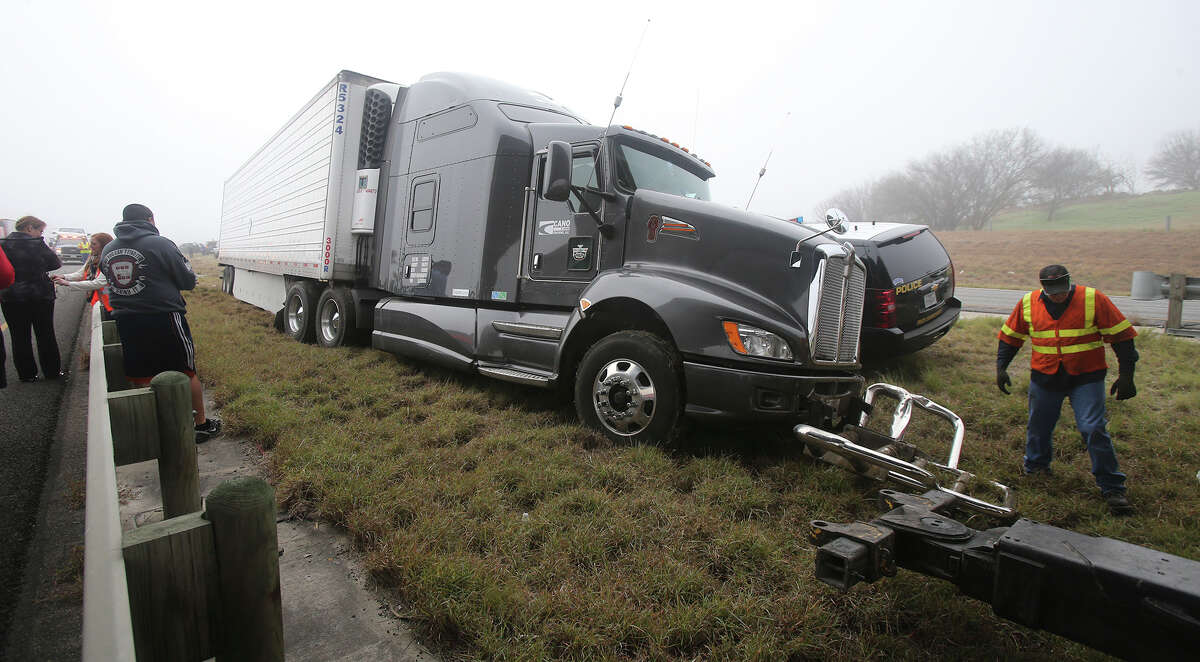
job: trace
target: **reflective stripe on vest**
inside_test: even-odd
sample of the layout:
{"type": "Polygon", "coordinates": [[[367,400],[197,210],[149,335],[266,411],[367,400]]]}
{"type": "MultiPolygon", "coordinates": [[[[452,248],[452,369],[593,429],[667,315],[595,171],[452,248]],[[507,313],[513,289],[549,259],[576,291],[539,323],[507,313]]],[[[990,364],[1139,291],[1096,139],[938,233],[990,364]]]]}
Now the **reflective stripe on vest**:
{"type": "Polygon", "coordinates": [[[1132,326],[1131,322],[1127,319],[1112,327],[1104,328],[1099,330],[1102,335],[1115,335],[1122,332],[1127,329],[1131,328],[1132,326]]]}

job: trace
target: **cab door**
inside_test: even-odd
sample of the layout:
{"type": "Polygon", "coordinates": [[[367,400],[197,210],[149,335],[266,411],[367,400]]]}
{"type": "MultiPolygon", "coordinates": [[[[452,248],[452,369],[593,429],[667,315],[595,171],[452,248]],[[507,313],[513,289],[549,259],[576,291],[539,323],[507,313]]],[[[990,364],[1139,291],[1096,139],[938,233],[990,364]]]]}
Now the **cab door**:
{"type": "MultiPolygon", "coordinates": [[[[600,261],[601,242],[598,225],[581,200],[578,193],[573,192],[564,203],[543,198],[546,156],[542,153],[533,174],[534,203],[531,207],[533,218],[529,226],[528,249],[524,261],[525,276],[534,281],[563,281],[570,282],[589,281],[596,275],[600,261]]],[[[601,174],[596,168],[598,144],[585,144],[572,147],[572,185],[583,188],[601,186],[601,174]]],[[[583,193],[587,204],[603,219],[602,198],[597,194],[583,193]]]]}

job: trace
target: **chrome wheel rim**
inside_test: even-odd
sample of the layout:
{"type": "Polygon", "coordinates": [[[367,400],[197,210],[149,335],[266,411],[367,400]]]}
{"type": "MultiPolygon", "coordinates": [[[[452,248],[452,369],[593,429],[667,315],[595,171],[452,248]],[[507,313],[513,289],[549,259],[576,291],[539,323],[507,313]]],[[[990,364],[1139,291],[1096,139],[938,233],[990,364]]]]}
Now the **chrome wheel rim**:
{"type": "Polygon", "coordinates": [[[320,311],[318,321],[321,334],[327,345],[336,341],[340,332],[341,326],[341,319],[340,308],[334,300],[330,299],[325,302],[320,311]]]}
{"type": "Polygon", "coordinates": [[[656,389],[648,371],[635,361],[621,358],[611,361],[598,371],[593,383],[593,404],[600,422],[608,430],[620,436],[633,436],[646,429],[653,417],[656,401],[656,389]]]}
{"type": "Polygon", "coordinates": [[[300,296],[292,296],[288,302],[286,318],[288,329],[291,334],[298,334],[303,328],[302,321],[305,311],[303,301],[300,296]]]}

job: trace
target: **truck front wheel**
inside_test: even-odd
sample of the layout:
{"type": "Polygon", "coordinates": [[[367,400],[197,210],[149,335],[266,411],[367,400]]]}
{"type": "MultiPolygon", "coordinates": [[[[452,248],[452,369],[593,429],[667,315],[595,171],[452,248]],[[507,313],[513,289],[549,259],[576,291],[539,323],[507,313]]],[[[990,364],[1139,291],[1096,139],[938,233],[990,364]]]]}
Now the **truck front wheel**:
{"type": "Polygon", "coordinates": [[[575,399],[577,414],[583,423],[600,429],[615,441],[669,441],[675,436],[682,418],[683,405],[680,357],[670,343],[651,333],[640,331],[623,331],[604,337],[587,351],[579,365],[575,381],[575,399]]]}
{"type": "Polygon", "coordinates": [[[308,282],[297,282],[289,288],[283,313],[284,320],[284,332],[299,342],[309,343],[313,341],[315,333],[314,317],[316,310],[316,301],[315,288],[308,282]]]}
{"type": "Polygon", "coordinates": [[[353,298],[348,290],[342,287],[329,287],[323,292],[317,305],[316,328],[317,343],[324,347],[337,347],[353,343],[358,336],[353,298]]]}

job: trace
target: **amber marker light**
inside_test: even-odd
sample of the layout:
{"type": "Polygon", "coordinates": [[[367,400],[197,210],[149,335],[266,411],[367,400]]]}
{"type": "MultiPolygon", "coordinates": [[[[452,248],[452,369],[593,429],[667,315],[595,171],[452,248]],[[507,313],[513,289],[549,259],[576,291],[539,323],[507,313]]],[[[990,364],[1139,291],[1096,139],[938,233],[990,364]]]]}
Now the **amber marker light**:
{"type": "Polygon", "coordinates": [[[743,344],[740,335],[737,322],[723,321],[723,327],[728,341],[733,349],[740,354],[744,355],[748,353],[743,344]]]}

